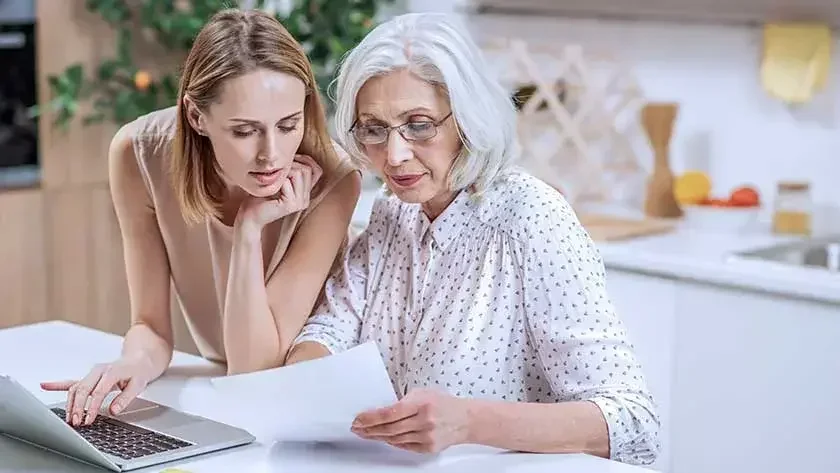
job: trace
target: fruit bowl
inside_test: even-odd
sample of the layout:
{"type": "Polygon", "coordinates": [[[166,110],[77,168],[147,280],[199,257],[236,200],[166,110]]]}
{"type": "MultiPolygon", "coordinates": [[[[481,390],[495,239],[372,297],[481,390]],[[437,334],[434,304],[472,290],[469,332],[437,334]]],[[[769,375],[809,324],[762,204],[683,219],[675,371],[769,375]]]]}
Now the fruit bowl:
{"type": "Polygon", "coordinates": [[[756,224],[761,210],[761,201],[759,193],[754,187],[745,185],[734,188],[723,197],[717,197],[711,194],[711,180],[703,173],[692,171],[684,174],[678,178],[675,187],[675,197],[682,209],[684,214],[683,221],[687,227],[715,231],[743,231],[756,224]]]}
{"type": "Polygon", "coordinates": [[[740,231],[747,230],[756,224],[760,213],[760,206],[742,206],[744,207],[719,205],[697,204],[682,204],[682,209],[684,214],[683,221],[686,227],[714,231],[740,231]]]}

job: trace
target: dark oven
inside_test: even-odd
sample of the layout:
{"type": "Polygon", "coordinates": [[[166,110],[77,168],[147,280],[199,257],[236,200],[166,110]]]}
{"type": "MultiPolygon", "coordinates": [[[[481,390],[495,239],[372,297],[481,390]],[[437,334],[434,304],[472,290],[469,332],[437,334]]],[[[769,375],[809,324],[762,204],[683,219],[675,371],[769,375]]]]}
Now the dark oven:
{"type": "Polygon", "coordinates": [[[34,0],[0,0],[0,186],[26,185],[37,179],[39,161],[37,121],[29,115],[29,110],[37,101],[35,14],[34,0]]]}

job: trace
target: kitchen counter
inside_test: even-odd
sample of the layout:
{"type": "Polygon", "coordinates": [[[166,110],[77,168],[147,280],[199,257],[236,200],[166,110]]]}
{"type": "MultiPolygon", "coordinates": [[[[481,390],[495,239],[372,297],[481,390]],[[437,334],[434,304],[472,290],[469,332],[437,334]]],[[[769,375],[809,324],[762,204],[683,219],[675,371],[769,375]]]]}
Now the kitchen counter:
{"type": "Polygon", "coordinates": [[[791,241],[795,239],[759,233],[735,234],[702,232],[679,228],[671,233],[617,242],[598,242],[606,268],[640,273],[669,278],[721,285],[835,304],[840,304],[840,274],[818,269],[758,260],[748,260],[735,257],[736,252],[761,248],[791,241]]]}
{"type": "MultiPolygon", "coordinates": [[[[795,240],[789,237],[782,237],[759,231],[744,234],[703,232],[684,228],[679,228],[668,234],[636,238],[619,242],[597,242],[607,269],[642,273],[660,277],[693,281],[764,292],[840,305],[840,274],[817,269],[734,258],[734,252],[756,249],[795,240]]],[[[355,228],[360,229],[366,225],[376,193],[376,189],[364,189],[352,221],[355,228]]]]}

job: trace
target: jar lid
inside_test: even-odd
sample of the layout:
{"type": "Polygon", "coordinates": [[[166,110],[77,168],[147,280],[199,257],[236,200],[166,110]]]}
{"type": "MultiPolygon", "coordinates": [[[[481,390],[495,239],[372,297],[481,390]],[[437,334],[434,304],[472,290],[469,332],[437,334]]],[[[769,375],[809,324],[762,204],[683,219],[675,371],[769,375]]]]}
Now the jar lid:
{"type": "Polygon", "coordinates": [[[810,183],[805,181],[778,181],[777,186],[778,190],[783,191],[791,191],[796,192],[807,191],[810,187],[810,183]]]}

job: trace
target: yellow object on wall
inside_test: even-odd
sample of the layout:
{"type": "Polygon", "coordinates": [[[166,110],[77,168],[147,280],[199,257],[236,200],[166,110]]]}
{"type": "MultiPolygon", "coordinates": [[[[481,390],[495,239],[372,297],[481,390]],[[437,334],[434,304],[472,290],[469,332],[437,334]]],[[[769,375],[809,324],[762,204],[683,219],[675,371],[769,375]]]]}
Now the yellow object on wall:
{"type": "Polygon", "coordinates": [[[769,94],[783,101],[794,104],[802,104],[811,100],[815,94],[824,88],[828,81],[832,50],[832,32],[828,25],[817,23],[768,23],[764,29],[764,46],[761,70],[762,85],[769,94]]]}

